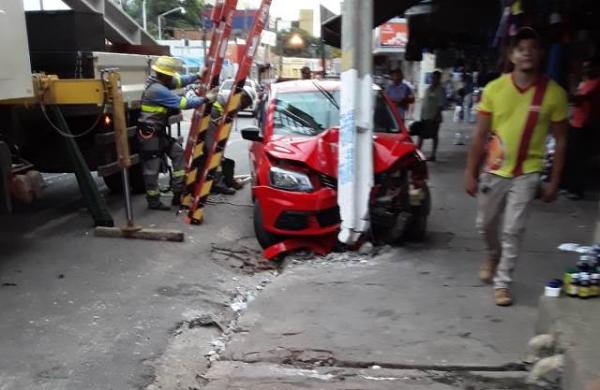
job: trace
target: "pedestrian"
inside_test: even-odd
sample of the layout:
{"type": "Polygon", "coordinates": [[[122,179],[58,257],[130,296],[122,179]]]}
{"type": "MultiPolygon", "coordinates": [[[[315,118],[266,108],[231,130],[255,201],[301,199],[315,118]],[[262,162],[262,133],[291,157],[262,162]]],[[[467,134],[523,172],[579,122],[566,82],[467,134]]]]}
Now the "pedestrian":
{"type": "Polygon", "coordinates": [[[509,55],[515,70],[491,82],[485,87],[479,111],[477,129],[469,154],[465,174],[465,189],[468,194],[479,199],[477,225],[483,235],[487,250],[487,257],[480,270],[480,279],[489,283],[493,281],[495,302],[499,306],[510,306],[513,300],[510,290],[513,271],[520,252],[522,239],[531,202],[538,194],[544,202],[551,202],[556,199],[565,158],[567,127],[567,94],[556,82],[546,79],[540,72],[541,46],[539,35],[532,28],[522,28],[516,34],[511,45],[509,55]],[[542,170],[546,138],[549,128],[556,141],[554,163],[550,181],[540,186],[540,174],[542,170]]]}
{"type": "Polygon", "coordinates": [[[567,148],[567,158],[564,177],[564,183],[570,199],[577,200],[584,198],[587,165],[591,156],[595,133],[599,131],[600,119],[600,65],[597,57],[583,62],[583,79],[578,88],[573,100],[575,106],[570,126],[567,148]]]}
{"type": "Polygon", "coordinates": [[[171,159],[172,169],[171,189],[173,193],[172,206],[180,206],[181,198],[185,173],[184,166],[184,152],[181,145],[167,134],[166,130],[168,118],[184,109],[196,108],[208,101],[215,101],[218,92],[216,88],[208,92],[205,98],[192,96],[187,98],[176,94],[172,90],[184,87],[200,80],[201,74],[181,76],[177,72],[177,59],[166,56],[160,56],[151,67],[155,73],[146,80],[144,92],[142,94],[138,136],[143,167],[143,174],[146,190],[146,196],[149,209],[158,210],[170,210],[169,206],[161,203],[158,179],[165,155],[171,159]]]}
{"type": "Polygon", "coordinates": [[[462,110],[463,108],[462,118],[465,123],[472,123],[471,115],[471,111],[473,107],[473,99],[474,87],[473,76],[466,72],[462,74],[463,87],[462,110]]]}
{"type": "Polygon", "coordinates": [[[438,145],[438,138],[439,128],[442,121],[442,113],[446,104],[445,93],[444,89],[441,84],[441,72],[436,70],[432,74],[431,84],[427,89],[422,103],[421,114],[421,121],[424,121],[423,130],[419,135],[418,147],[421,151],[425,139],[432,139],[433,143],[432,153],[428,161],[435,162],[438,145]]]}
{"type": "Polygon", "coordinates": [[[312,79],[312,73],[309,67],[307,66],[305,66],[301,68],[301,78],[304,80],[308,79],[312,79]]]}
{"type": "Polygon", "coordinates": [[[385,93],[392,102],[397,106],[403,120],[410,105],[414,102],[414,97],[413,92],[409,85],[404,80],[402,69],[397,69],[392,72],[392,83],[387,86],[385,90],[385,93]]]}

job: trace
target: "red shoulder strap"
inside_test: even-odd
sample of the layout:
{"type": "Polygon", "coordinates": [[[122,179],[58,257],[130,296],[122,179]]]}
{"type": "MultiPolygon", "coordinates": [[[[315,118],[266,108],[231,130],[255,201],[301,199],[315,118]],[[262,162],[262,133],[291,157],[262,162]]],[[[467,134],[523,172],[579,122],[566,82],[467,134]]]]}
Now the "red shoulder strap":
{"type": "Polygon", "coordinates": [[[537,124],[543,100],[548,83],[548,79],[545,77],[541,77],[537,85],[536,84],[534,95],[530,107],[526,123],[522,135],[518,151],[517,159],[513,174],[518,176],[523,174],[523,164],[526,158],[530,142],[535,128],[537,124]]]}

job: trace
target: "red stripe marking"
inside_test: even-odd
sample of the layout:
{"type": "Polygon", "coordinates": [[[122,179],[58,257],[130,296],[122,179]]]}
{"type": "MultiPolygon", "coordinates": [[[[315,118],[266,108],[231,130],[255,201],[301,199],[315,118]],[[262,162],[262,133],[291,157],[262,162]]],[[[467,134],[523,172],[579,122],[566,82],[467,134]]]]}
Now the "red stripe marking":
{"type": "Polygon", "coordinates": [[[520,143],[516,164],[513,173],[516,177],[523,174],[523,164],[526,158],[530,142],[539,117],[540,112],[548,81],[545,77],[542,77],[536,87],[535,91],[529,110],[528,118],[527,119],[520,143]]]}

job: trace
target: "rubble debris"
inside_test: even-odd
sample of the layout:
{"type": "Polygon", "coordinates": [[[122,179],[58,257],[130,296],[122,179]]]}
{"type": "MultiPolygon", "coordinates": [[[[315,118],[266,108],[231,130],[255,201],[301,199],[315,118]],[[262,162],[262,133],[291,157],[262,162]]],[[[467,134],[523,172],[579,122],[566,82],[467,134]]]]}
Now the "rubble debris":
{"type": "Polygon", "coordinates": [[[523,361],[528,364],[533,364],[537,362],[541,359],[554,355],[555,351],[556,341],[552,335],[548,334],[542,334],[534,337],[529,341],[528,346],[528,355],[523,361]]]}
{"type": "Polygon", "coordinates": [[[553,387],[558,385],[562,376],[564,364],[564,355],[558,354],[539,360],[533,367],[528,376],[527,381],[528,384],[544,387],[553,387]]]}
{"type": "Polygon", "coordinates": [[[193,319],[188,322],[188,328],[191,329],[198,327],[204,327],[215,326],[223,332],[225,329],[215,317],[214,315],[210,314],[205,314],[193,319]]]}

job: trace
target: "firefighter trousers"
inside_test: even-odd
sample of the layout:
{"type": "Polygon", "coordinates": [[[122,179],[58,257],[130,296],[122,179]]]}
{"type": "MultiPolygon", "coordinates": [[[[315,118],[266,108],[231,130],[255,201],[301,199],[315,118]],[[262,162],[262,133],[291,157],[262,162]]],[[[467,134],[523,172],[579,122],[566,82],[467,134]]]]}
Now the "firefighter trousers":
{"type": "Polygon", "coordinates": [[[158,181],[165,155],[171,160],[172,172],[170,185],[173,193],[180,193],[183,191],[185,171],[184,166],[184,151],[181,145],[173,139],[167,137],[153,136],[154,137],[140,139],[140,144],[143,162],[143,176],[145,184],[147,198],[152,199],[160,196],[160,190],[158,181]]]}

